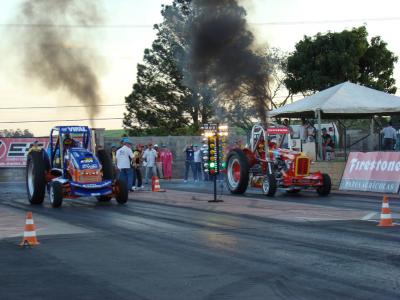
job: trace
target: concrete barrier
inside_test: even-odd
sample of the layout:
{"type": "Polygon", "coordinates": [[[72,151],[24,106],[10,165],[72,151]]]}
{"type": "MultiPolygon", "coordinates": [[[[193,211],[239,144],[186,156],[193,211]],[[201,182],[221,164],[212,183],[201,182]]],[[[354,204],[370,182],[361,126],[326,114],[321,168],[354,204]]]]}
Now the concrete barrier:
{"type": "Polygon", "coordinates": [[[332,182],[332,188],[337,189],[338,189],[343,172],[345,168],[346,162],[342,161],[323,161],[319,162],[315,162],[311,164],[311,172],[321,171],[322,173],[326,173],[330,175],[332,182]]]}
{"type": "Polygon", "coordinates": [[[0,168],[0,182],[12,182],[25,181],[25,168],[17,167],[13,167],[7,168],[9,167],[5,168],[0,168]]]}

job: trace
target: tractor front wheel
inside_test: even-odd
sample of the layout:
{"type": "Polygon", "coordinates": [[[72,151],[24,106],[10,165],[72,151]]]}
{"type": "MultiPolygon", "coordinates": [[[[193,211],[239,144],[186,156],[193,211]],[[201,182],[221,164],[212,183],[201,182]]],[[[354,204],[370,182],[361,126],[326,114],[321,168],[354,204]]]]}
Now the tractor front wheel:
{"type": "Polygon", "coordinates": [[[262,185],[263,194],[269,197],[273,197],[275,194],[277,190],[277,182],[275,177],[271,174],[267,174],[264,178],[262,185]]]}
{"type": "Polygon", "coordinates": [[[326,196],[330,193],[331,189],[331,179],[329,175],[324,173],[323,175],[322,173],[322,186],[321,186],[316,189],[318,194],[321,196],[326,196]]]}
{"type": "Polygon", "coordinates": [[[63,190],[62,185],[60,182],[56,181],[52,181],[50,184],[50,188],[49,192],[50,198],[50,202],[53,208],[57,208],[61,207],[63,200],[63,190]]]}

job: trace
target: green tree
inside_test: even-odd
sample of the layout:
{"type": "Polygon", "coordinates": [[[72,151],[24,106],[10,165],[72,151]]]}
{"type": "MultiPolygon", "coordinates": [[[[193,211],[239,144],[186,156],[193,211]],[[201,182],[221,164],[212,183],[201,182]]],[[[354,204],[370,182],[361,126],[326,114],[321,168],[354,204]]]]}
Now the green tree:
{"type": "Polygon", "coordinates": [[[145,49],[143,63],[137,65],[137,78],[131,94],[125,99],[127,111],[124,117],[124,125],[126,129],[130,129],[131,133],[142,133],[149,130],[160,134],[177,134],[182,132],[183,128],[191,126],[195,132],[199,127],[199,123],[208,121],[212,114],[212,93],[208,88],[194,85],[190,88],[186,81],[183,60],[187,46],[184,34],[180,29],[183,23],[187,22],[192,13],[189,0],[176,0],[170,5],[163,6],[161,13],[164,19],[162,23],[154,26],[157,36],[150,49],[145,49]]]}
{"type": "Polygon", "coordinates": [[[337,33],[329,32],[325,34],[318,33],[314,38],[306,36],[296,44],[295,51],[288,57],[287,64],[285,84],[288,90],[294,94],[298,93],[309,94],[322,90],[343,82],[348,81],[361,84],[369,87],[391,93],[396,93],[395,81],[393,77],[394,64],[399,60],[392,52],[387,49],[387,44],[379,37],[373,37],[369,43],[368,38],[368,34],[366,26],[351,29],[337,33]]]}

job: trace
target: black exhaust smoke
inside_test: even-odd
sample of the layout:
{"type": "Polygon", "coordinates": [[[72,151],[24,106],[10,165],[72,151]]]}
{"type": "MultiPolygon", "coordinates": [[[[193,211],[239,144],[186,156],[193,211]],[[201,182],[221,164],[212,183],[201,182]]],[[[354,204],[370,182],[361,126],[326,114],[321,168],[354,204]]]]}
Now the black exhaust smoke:
{"type": "Polygon", "coordinates": [[[85,105],[91,106],[87,110],[91,119],[98,113],[98,109],[95,105],[101,102],[99,84],[94,66],[96,65],[96,57],[85,40],[79,38],[80,28],[74,28],[74,25],[85,26],[98,23],[102,20],[98,6],[100,1],[92,0],[26,0],[21,4],[19,22],[30,25],[23,29],[20,37],[24,45],[24,53],[23,66],[27,75],[41,81],[44,86],[52,90],[63,88],[85,105]]]}
{"type": "Polygon", "coordinates": [[[254,34],[249,30],[246,18],[246,10],[235,0],[193,0],[194,18],[189,24],[188,32],[190,44],[187,63],[194,80],[201,83],[215,82],[223,94],[232,96],[242,89],[246,89],[247,93],[254,103],[258,111],[260,120],[265,124],[268,97],[265,87],[269,79],[268,69],[264,58],[257,54],[254,34]]]}

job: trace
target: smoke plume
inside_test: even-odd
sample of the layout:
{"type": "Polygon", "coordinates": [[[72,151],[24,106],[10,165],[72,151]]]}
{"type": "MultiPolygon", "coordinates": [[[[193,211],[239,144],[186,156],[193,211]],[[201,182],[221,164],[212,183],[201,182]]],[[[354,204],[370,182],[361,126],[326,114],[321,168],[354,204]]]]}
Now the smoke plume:
{"type": "Polygon", "coordinates": [[[249,30],[246,18],[246,10],[235,0],[193,0],[192,3],[195,16],[189,24],[188,32],[190,44],[188,58],[188,68],[194,81],[205,83],[215,82],[221,91],[228,96],[233,96],[241,90],[246,89],[248,95],[253,100],[259,114],[260,120],[265,123],[268,96],[265,86],[269,79],[268,68],[264,58],[257,54],[254,34],[249,30]]]}
{"type": "Polygon", "coordinates": [[[44,86],[52,90],[63,88],[72,96],[78,99],[82,104],[91,106],[87,110],[91,120],[99,110],[95,105],[101,103],[99,88],[99,84],[94,67],[96,63],[95,56],[86,41],[78,35],[83,31],[75,25],[86,26],[100,22],[102,19],[100,15],[98,6],[99,0],[26,0],[21,4],[19,22],[30,25],[22,31],[22,39],[24,43],[24,55],[23,66],[28,76],[41,81],[44,86]]]}

